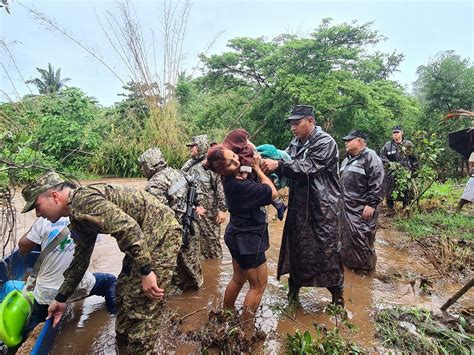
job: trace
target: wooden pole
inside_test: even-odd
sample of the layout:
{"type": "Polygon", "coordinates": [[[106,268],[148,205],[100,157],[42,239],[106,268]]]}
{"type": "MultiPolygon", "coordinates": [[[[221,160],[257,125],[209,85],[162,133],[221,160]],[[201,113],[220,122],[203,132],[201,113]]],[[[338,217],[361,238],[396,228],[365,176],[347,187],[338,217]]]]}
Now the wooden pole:
{"type": "Polygon", "coordinates": [[[455,294],[444,304],[442,306],[440,309],[443,311],[445,311],[453,304],[463,295],[473,286],[474,286],[474,278],[472,278],[455,294]]]}

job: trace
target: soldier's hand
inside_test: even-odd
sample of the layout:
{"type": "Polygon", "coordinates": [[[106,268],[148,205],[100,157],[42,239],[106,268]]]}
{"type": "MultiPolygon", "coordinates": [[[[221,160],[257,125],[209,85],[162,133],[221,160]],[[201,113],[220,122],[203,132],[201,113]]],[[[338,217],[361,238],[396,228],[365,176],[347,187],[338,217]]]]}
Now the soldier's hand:
{"type": "Polygon", "coordinates": [[[225,222],[226,218],[226,213],[222,211],[219,211],[216,217],[216,222],[217,224],[221,224],[225,222]]]}
{"type": "Polygon", "coordinates": [[[53,317],[53,327],[56,327],[59,323],[66,309],[66,303],[61,303],[55,300],[49,305],[48,310],[48,315],[46,319],[51,319],[49,318],[53,317]]]}
{"type": "Polygon", "coordinates": [[[362,213],[362,217],[364,220],[368,220],[372,219],[372,218],[374,214],[375,209],[367,205],[366,205],[362,213]]]}
{"type": "Polygon", "coordinates": [[[266,174],[273,171],[277,169],[279,165],[279,163],[277,160],[267,159],[261,159],[260,165],[264,173],[266,174]]]}
{"type": "Polygon", "coordinates": [[[200,218],[204,216],[206,212],[206,209],[205,208],[201,206],[197,206],[195,211],[196,211],[197,214],[200,218]]]}
{"type": "Polygon", "coordinates": [[[162,300],[164,296],[164,290],[158,287],[155,273],[152,271],[150,274],[142,276],[142,288],[146,296],[152,299],[157,300],[162,300]]]}

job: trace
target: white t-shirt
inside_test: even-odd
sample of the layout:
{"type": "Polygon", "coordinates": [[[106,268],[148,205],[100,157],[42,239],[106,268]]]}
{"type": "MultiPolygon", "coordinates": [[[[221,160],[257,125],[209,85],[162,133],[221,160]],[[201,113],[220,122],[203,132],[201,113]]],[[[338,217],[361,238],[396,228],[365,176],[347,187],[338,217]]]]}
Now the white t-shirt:
{"type": "MultiPolygon", "coordinates": [[[[64,279],[63,273],[69,266],[73,259],[74,249],[74,242],[69,233],[67,238],[45,257],[42,263],[36,279],[36,284],[33,292],[35,300],[40,304],[50,304],[55,298],[64,279]]],[[[40,245],[42,250],[60,233],[63,228],[69,224],[69,217],[61,217],[57,222],[53,223],[41,217],[39,217],[32,227],[26,237],[31,241],[40,245]]],[[[72,296],[68,298],[68,301],[74,301],[88,296],[96,281],[92,273],[86,271],[86,273],[72,296]]]]}

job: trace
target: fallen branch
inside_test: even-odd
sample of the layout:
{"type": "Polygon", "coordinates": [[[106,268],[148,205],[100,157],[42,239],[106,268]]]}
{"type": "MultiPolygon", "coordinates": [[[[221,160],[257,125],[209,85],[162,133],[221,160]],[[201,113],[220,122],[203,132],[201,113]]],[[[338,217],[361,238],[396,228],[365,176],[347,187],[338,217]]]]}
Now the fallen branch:
{"type": "Polygon", "coordinates": [[[445,311],[453,304],[462,296],[472,287],[474,286],[474,278],[471,278],[466,284],[444,304],[442,306],[440,309],[443,311],[445,311]]]}
{"type": "Polygon", "coordinates": [[[180,322],[184,321],[187,318],[197,313],[207,309],[207,307],[203,307],[203,308],[198,309],[192,312],[187,314],[179,319],[180,322]]]}

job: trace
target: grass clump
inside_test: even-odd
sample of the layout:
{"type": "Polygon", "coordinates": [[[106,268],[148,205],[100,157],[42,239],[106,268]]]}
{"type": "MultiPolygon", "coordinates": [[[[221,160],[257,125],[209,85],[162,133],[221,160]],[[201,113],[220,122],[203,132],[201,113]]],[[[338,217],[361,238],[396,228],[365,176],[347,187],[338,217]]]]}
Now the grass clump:
{"type": "Polygon", "coordinates": [[[462,214],[456,214],[441,210],[436,210],[429,213],[420,212],[416,212],[409,218],[402,217],[395,219],[394,223],[396,228],[406,233],[411,237],[415,239],[421,239],[432,236],[443,237],[451,239],[456,239],[460,238],[474,241],[474,217],[462,214]]]}
{"type": "Polygon", "coordinates": [[[462,273],[469,272],[474,264],[473,248],[474,240],[474,219],[469,211],[472,206],[466,206],[464,213],[456,213],[452,212],[460,198],[464,184],[455,180],[448,180],[443,183],[434,183],[420,201],[419,209],[414,210],[410,215],[397,217],[393,221],[395,228],[406,233],[412,239],[420,245],[427,258],[440,273],[447,275],[460,272],[462,273]]]}
{"type": "Polygon", "coordinates": [[[395,307],[381,310],[376,315],[375,322],[377,335],[382,339],[384,347],[399,349],[404,352],[417,352],[439,354],[471,354],[474,341],[474,337],[465,331],[469,328],[469,324],[462,316],[455,325],[451,324],[447,325],[438,320],[433,319],[431,312],[425,309],[415,307],[409,308],[395,307]]]}
{"type": "Polygon", "coordinates": [[[298,330],[296,331],[295,335],[288,334],[286,339],[287,353],[292,355],[301,354],[360,354],[366,352],[356,344],[344,338],[340,332],[340,328],[335,327],[331,330],[329,330],[315,326],[315,337],[308,330],[303,333],[298,330]]]}
{"type": "Polygon", "coordinates": [[[191,331],[186,335],[187,340],[198,343],[200,347],[200,354],[206,354],[211,353],[216,350],[221,354],[239,354],[243,352],[251,352],[252,346],[265,339],[267,335],[255,324],[252,337],[245,333],[246,326],[242,321],[238,313],[233,311],[220,309],[222,310],[211,310],[208,315],[208,321],[204,327],[196,331],[191,331]]]}
{"type": "Polygon", "coordinates": [[[366,353],[366,351],[355,343],[343,337],[341,333],[341,327],[344,326],[352,333],[357,331],[356,327],[348,321],[346,310],[343,307],[331,305],[326,310],[327,313],[335,318],[336,326],[329,330],[325,325],[314,324],[315,330],[314,335],[308,330],[303,333],[297,330],[294,335],[288,334],[286,340],[286,348],[288,354],[357,354],[366,353]]]}

